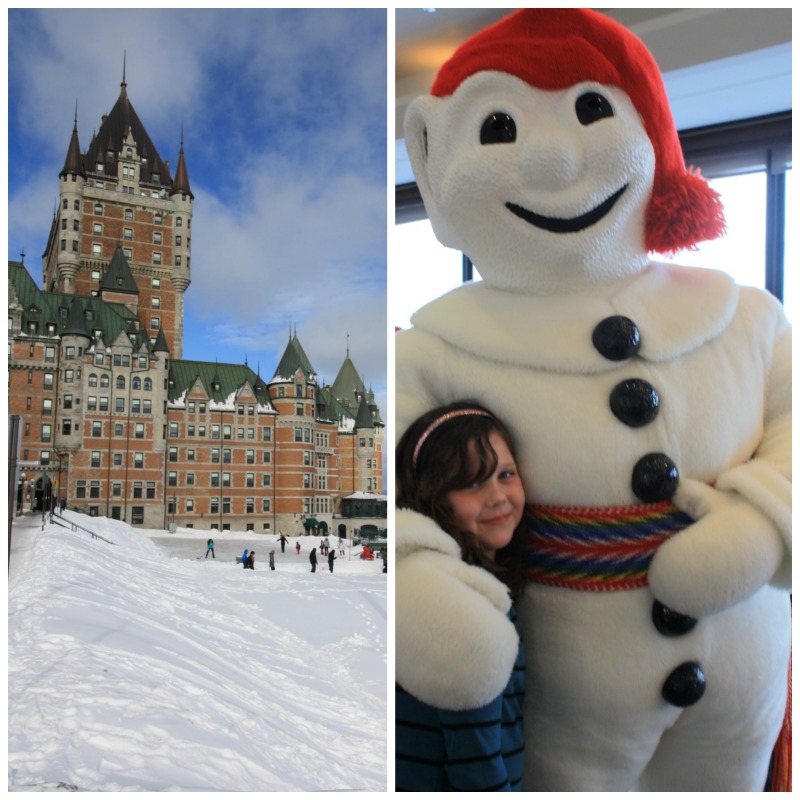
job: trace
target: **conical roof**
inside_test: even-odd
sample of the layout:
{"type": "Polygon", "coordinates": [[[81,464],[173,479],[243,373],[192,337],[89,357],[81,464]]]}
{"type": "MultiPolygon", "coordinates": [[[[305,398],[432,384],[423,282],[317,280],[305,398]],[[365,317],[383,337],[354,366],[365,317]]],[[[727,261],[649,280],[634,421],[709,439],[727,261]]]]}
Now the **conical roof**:
{"type": "Polygon", "coordinates": [[[372,428],[375,424],[373,417],[365,396],[362,394],[355,420],[354,428],[372,428]]]}
{"type": "Polygon", "coordinates": [[[180,149],[172,191],[169,193],[172,195],[180,193],[184,193],[189,195],[193,200],[193,195],[190,188],[187,168],[186,168],[183,145],[182,139],[180,149]]]}
{"type": "Polygon", "coordinates": [[[67,174],[76,174],[85,177],[85,172],[79,142],[77,128],[77,119],[76,117],[64,165],[59,175],[61,177],[67,174]]]}
{"type": "Polygon", "coordinates": [[[308,378],[316,379],[316,373],[300,343],[295,333],[290,339],[273,376],[273,380],[289,380],[299,370],[308,378]]]}
{"type": "Polygon", "coordinates": [[[64,328],[61,332],[62,336],[82,336],[88,339],[93,338],[86,323],[86,318],[82,304],[78,298],[74,296],[69,310],[66,323],[64,328]]]}

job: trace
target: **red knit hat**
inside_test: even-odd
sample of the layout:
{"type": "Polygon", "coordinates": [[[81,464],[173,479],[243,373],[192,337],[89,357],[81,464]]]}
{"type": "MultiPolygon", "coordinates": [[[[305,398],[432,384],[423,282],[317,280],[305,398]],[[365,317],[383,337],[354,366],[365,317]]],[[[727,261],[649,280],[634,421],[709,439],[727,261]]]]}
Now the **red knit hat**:
{"type": "Polygon", "coordinates": [[[451,95],[465,79],[480,71],[497,71],[513,75],[542,90],[561,90],[583,81],[593,81],[619,87],[627,93],[641,117],[655,152],[655,171],[653,193],[647,210],[645,243],[649,251],[672,253],[723,234],[726,229],[720,197],[695,170],[686,168],[677,133],[658,66],[642,42],[630,31],[603,14],[587,9],[521,9],[478,33],[461,46],[439,72],[431,91],[436,97],[451,95]]]}

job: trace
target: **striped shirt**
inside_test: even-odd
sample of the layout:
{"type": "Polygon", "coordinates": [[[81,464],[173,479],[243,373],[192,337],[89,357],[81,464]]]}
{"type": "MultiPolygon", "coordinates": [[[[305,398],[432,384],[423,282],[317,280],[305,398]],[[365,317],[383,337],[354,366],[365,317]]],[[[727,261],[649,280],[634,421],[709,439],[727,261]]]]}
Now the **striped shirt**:
{"type": "MultiPolygon", "coordinates": [[[[524,743],[522,710],[524,697],[525,671],[523,650],[520,644],[515,666],[505,691],[487,706],[461,711],[448,711],[434,708],[413,697],[400,686],[396,685],[396,791],[520,791],[523,765],[524,743]]],[[[517,625],[513,607],[508,617],[517,625]]]]}

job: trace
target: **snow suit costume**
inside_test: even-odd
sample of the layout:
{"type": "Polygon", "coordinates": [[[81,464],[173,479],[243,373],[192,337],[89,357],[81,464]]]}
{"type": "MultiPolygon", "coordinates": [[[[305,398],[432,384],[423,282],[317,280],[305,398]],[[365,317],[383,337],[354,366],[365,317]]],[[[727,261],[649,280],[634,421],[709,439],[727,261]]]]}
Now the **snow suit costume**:
{"type": "MultiPolygon", "coordinates": [[[[685,169],[658,70],[639,39],[597,12],[581,9],[527,9],[514,14],[468,41],[442,69],[430,96],[413,101],[406,119],[406,138],[417,181],[438,238],[470,255],[484,282],[457,289],[416,312],[412,329],[397,335],[397,436],[427,409],[457,400],[474,399],[505,420],[515,441],[533,523],[525,557],[529,586],[518,608],[527,661],[525,790],[761,791],[786,708],[790,633],[791,519],[791,330],[778,302],[760,290],[737,287],[725,274],[652,262],[647,251],[673,252],[723,232],[719,200],[698,175],[685,169]]],[[[397,681],[420,695],[469,654],[472,669],[495,677],[515,660],[513,640],[484,654],[478,634],[460,627],[460,591],[447,589],[428,608],[397,592],[397,681]],[[463,651],[451,660],[437,650],[405,653],[411,631],[430,640],[458,629],[463,651]]],[[[465,681],[455,707],[473,707],[503,689],[505,679],[496,678],[490,691],[474,697],[465,681]]],[[[416,522],[398,515],[398,544],[413,533],[416,522]]]]}

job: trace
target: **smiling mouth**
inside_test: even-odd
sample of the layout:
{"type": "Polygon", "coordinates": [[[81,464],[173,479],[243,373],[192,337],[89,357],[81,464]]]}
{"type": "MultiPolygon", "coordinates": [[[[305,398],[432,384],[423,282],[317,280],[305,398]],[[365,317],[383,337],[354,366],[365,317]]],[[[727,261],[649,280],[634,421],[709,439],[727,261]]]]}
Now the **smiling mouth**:
{"type": "Polygon", "coordinates": [[[522,219],[536,227],[555,233],[571,233],[578,232],[595,224],[608,214],[627,188],[628,184],[624,186],[596,207],[578,217],[566,218],[549,217],[537,214],[513,203],[506,203],[506,208],[522,219]]]}

